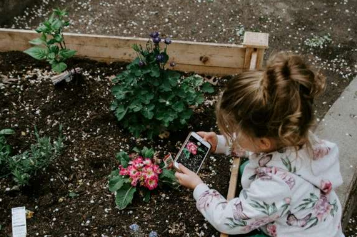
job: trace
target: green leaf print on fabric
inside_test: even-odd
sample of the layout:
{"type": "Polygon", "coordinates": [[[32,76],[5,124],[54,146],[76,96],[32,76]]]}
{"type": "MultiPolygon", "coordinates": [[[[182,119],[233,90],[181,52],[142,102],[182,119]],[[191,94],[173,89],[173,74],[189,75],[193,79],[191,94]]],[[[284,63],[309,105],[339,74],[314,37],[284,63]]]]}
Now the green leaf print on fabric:
{"type": "Polygon", "coordinates": [[[251,206],[261,212],[269,216],[277,212],[277,208],[275,204],[275,203],[270,204],[270,205],[264,202],[264,201],[259,203],[258,201],[252,200],[252,203],[250,203],[251,206]]]}
{"type": "Polygon", "coordinates": [[[306,229],[306,230],[309,229],[318,224],[318,218],[316,217],[312,218],[311,218],[308,220],[306,225],[308,226],[306,229]]]}
{"type": "Polygon", "coordinates": [[[319,199],[315,194],[311,193],[310,194],[310,198],[303,199],[303,203],[302,203],[294,209],[303,210],[310,209],[314,207],[316,203],[319,199]]]}
{"type": "Polygon", "coordinates": [[[247,226],[247,222],[243,220],[236,220],[233,218],[225,218],[229,221],[228,222],[224,224],[228,226],[231,228],[239,227],[243,227],[247,226]]]}
{"type": "Polygon", "coordinates": [[[333,218],[335,215],[338,210],[337,200],[335,199],[333,203],[329,203],[332,207],[330,213],[333,218]]]}
{"type": "Polygon", "coordinates": [[[295,173],[296,172],[296,168],[294,165],[293,167],[288,157],[286,155],[285,159],[284,157],[281,157],[282,162],[286,168],[287,168],[289,172],[295,173]]]}

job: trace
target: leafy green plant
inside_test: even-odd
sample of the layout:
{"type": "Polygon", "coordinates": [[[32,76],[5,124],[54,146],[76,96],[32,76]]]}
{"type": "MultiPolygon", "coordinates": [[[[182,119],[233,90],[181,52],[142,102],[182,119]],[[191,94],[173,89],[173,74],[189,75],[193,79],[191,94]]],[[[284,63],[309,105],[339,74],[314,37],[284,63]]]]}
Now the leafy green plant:
{"type": "Polygon", "coordinates": [[[8,135],[14,134],[14,131],[11,129],[3,129],[1,130],[0,131],[0,174],[2,174],[7,171],[6,170],[7,161],[8,161],[11,151],[11,147],[7,143],[5,136],[8,135]]]}
{"type": "Polygon", "coordinates": [[[314,35],[311,39],[306,39],[304,43],[308,46],[312,48],[322,48],[328,44],[332,42],[332,40],[330,36],[330,34],[327,34],[323,36],[318,36],[314,35]]]}
{"type": "MultiPolygon", "coordinates": [[[[36,129],[35,130],[35,134],[37,142],[34,144],[32,144],[29,150],[17,155],[11,156],[9,152],[3,153],[7,155],[1,157],[2,161],[2,167],[5,168],[1,170],[1,175],[5,177],[12,174],[14,180],[18,185],[23,186],[29,184],[29,179],[34,175],[40,170],[48,166],[60,153],[63,147],[63,138],[61,130],[62,129],[60,126],[60,134],[57,140],[52,142],[50,137],[40,137],[36,129]]],[[[6,148],[7,150],[10,148],[6,148]]]]}
{"type": "Polygon", "coordinates": [[[174,171],[165,166],[165,163],[154,157],[155,151],[145,147],[141,150],[135,148],[134,151],[137,152],[135,155],[131,154],[130,156],[125,152],[119,152],[116,157],[120,164],[119,169],[115,169],[109,176],[109,190],[115,193],[116,198],[115,201],[119,209],[124,209],[132,202],[134,195],[137,191],[142,194],[143,200],[147,203],[150,199],[150,192],[158,187],[165,184],[173,187],[177,187],[177,182],[174,173],[174,171]]]}
{"type": "Polygon", "coordinates": [[[38,60],[45,60],[51,64],[52,70],[59,73],[64,71],[67,67],[65,61],[69,58],[75,55],[76,51],[74,50],[67,49],[64,39],[63,33],[64,27],[69,26],[69,21],[63,19],[69,15],[66,10],[55,9],[49,19],[40,24],[40,26],[35,30],[42,35],[28,42],[35,46],[24,51],[26,53],[34,58],[38,60]]]}
{"type": "MultiPolygon", "coordinates": [[[[203,93],[212,93],[214,90],[212,86],[203,80],[200,76],[194,75],[184,78],[179,72],[164,68],[169,60],[167,49],[168,45],[171,44],[171,40],[167,38],[165,40],[166,47],[162,50],[160,47],[161,38],[157,32],[151,34],[152,39],[148,41],[145,48],[140,45],[134,45],[133,48],[137,54],[137,58],[127,66],[126,70],[113,80],[115,84],[112,88],[112,93],[115,98],[111,106],[111,108],[122,125],[130,131],[134,136],[138,137],[144,133],[150,138],[166,130],[172,130],[180,128],[187,124],[188,121],[193,113],[192,106],[197,106],[204,102],[204,98],[203,93]]],[[[171,61],[170,66],[176,66],[171,61]]]]}

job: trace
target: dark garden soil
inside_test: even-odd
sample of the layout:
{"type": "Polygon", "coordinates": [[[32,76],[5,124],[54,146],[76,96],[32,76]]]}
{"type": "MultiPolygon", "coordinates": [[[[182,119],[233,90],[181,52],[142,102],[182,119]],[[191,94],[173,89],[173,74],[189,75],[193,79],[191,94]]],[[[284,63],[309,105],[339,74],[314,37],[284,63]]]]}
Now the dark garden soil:
{"type": "MultiPolygon", "coordinates": [[[[116,209],[113,194],[108,191],[106,178],[117,165],[115,154],[122,149],[128,151],[135,147],[153,147],[162,154],[169,152],[176,153],[189,131],[215,130],[214,106],[209,103],[198,108],[187,129],[171,133],[169,139],[158,139],[150,140],[134,138],[121,128],[112,112],[108,109],[112,99],[110,92],[112,75],[120,73],[124,65],[114,63],[109,65],[87,60],[71,59],[69,65],[73,67],[80,67],[84,69],[84,76],[54,88],[50,80],[49,68],[46,63],[38,62],[20,52],[0,53],[0,73],[19,80],[3,85],[0,91],[0,128],[13,128],[17,133],[9,137],[8,141],[16,153],[28,149],[31,143],[35,142],[33,132],[35,125],[41,134],[55,138],[59,135],[58,126],[62,123],[66,146],[62,155],[44,171],[37,174],[30,182],[30,186],[17,190],[14,183],[10,178],[0,179],[0,190],[1,236],[8,236],[11,231],[11,207],[23,206],[34,212],[34,216],[27,222],[29,235],[72,236],[129,236],[128,227],[134,223],[138,223],[147,235],[151,230],[157,231],[160,236],[183,236],[202,232],[204,236],[218,235],[215,230],[204,222],[203,218],[196,209],[191,191],[183,189],[175,190],[164,188],[154,192],[151,201],[147,204],[138,197],[134,198],[133,204],[123,211],[116,209]],[[69,193],[76,193],[77,197],[70,197],[69,193]]],[[[228,157],[211,156],[202,172],[202,177],[225,195],[227,191],[230,161],[228,157]]]]}
{"type": "MultiPolygon", "coordinates": [[[[10,208],[23,205],[36,213],[28,221],[29,235],[74,236],[131,236],[127,233],[129,224],[138,223],[148,233],[154,229],[161,236],[218,236],[217,232],[206,222],[196,209],[191,192],[183,189],[173,191],[165,188],[155,193],[151,202],[147,204],[137,198],[125,211],[115,209],[113,196],[107,189],[107,176],[116,164],[114,156],[120,149],[129,150],[136,146],[151,145],[163,151],[177,152],[179,146],[178,141],[183,141],[189,130],[216,130],[212,106],[204,107],[203,112],[194,115],[187,130],[172,134],[168,140],[138,141],[121,129],[114,116],[109,110],[111,77],[122,71],[122,65],[115,63],[109,65],[83,60],[71,60],[70,65],[84,67],[86,71],[82,79],[54,88],[49,81],[50,71],[47,64],[35,61],[20,53],[2,53],[0,59],[0,74],[20,80],[11,83],[0,90],[0,128],[11,127],[16,130],[16,135],[11,136],[10,141],[16,152],[24,151],[34,141],[33,130],[35,124],[44,135],[58,136],[58,125],[62,123],[67,140],[64,153],[46,171],[39,174],[36,179],[31,181],[32,186],[20,191],[4,191],[15,186],[10,180],[0,180],[0,236],[10,233],[10,208]],[[71,198],[67,195],[73,191],[80,196],[71,198]]],[[[175,39],[196,41],[240,44],[242,40],[241,34],[244,30],[270,33],[268,55],[279,50],[288,50],[305,55],[312,64],[321,69],[327,77],[327,90],[316,102],[316,116],[321,121],[326,112],[357,73],[356,17],[357,1],[347,0],[316,0],[312,1],[298,0],[271,1],[261,0],[195,0],[189,1],[133,0],[103,0],[99,1],[67,0],[37,0],[32,7],[1,27],[33,29],[56,7],[65,8],[69,11],[72,24],[67,32],[139,37],[146,37],[152,31],[157,30],[175,39]],[[306,41],[315,36],[330,36],[331,42],[316,48],[306,45],[306,41]]],[[[207,181],[225,195],[227,191],[229,175],[229,158],[214,156],[218,160],[209,159],[202,173],[207,181]],[[210,165],[217,174],[212,176],[210,165]]],[[[349,237],[357,236],[357,218],[352,218],[345,234],[349,237]]]]}

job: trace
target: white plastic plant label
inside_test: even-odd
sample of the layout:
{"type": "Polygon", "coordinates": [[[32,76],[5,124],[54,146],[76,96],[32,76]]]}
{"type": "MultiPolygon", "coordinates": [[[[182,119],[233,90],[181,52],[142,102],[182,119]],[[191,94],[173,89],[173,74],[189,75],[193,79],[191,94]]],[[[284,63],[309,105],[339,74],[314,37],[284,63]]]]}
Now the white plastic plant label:
{"type": "Polygon", "coordinates": [[[12,231],[13,237],[26,237],[27,232],[26,221],[26,211],[25,207],[15,207],[17,208],[12,208],[12,231]]]}

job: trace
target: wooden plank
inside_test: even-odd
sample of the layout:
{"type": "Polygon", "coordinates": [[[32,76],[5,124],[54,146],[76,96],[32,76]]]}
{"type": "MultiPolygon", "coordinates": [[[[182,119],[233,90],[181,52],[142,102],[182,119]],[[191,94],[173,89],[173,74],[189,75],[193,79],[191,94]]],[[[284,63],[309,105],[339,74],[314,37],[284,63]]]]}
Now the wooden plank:
{"type": "MultiPolygon", "coordinates": [[[[194,71],[200,73],[207,73],[214,74],[217,70],[217,74],[225,75],[235,73],[242,71],[246,50],[245,46],[239,45],[206,43],[179,41],[174,41],[174,43],[168,47],[168,54],[171,55],[170,61],[175,61],[178,70],[189,71],[194,71]],[[220,70],[217,68],[225,68],[220,70]]],[[[145,45],[148,39],[124,37],[95,35],[80,34],[64,33],[67,47],[77,51],[77,56],[89,58],[95,60],[108,62],[115,61],[130,62],[137,56],[132,47],[133,44],[145,45]]],[[[22,51],[32,46],[27,42],[39,36],[35,31],[7,29],[0,29],[0,51],[11,51],[13,50],[22,51]]]]}
{"type": "Polygon", "coordinates": [[[257,51],[253,51],[252,56],[251,54],[251,58],[249,70],[254,70],[256,69],[257,61],[257,51]]]}
{"type": "MultiPolygon", "coordinates": [[[[234,198],[236,193],[236,190],[238,179],[239,170],[240,162],[241,159],[238,157],[234,157],[234,158],[232,166],[230,180],[229,187],[228,191],[227,198],[228,201],[234,198]]],[[[228,237],[228,235],[223,233],[221,233],[220,237],[228,237]]]]}
{"type": "Polygon", "coordinates": [[[256,69],[260,70],[263,66],[263,61],[265,49],[257,49],[257,56],[256,69]]]}
{"type": "Polygon", "coordinates": [[[251,32],[245,32],[243,41],[243,45],[247,47],[257,48],[266,49],[268,48],[269,34],[265,33],[251,32]]]}
{"type": "Polygon", "coordinates": [[[247,48],[245,54],[243,69],[243,71],[246,71],[250,69],[251,60],[252,54],[254,50],[253,48],[247,48]]]}

